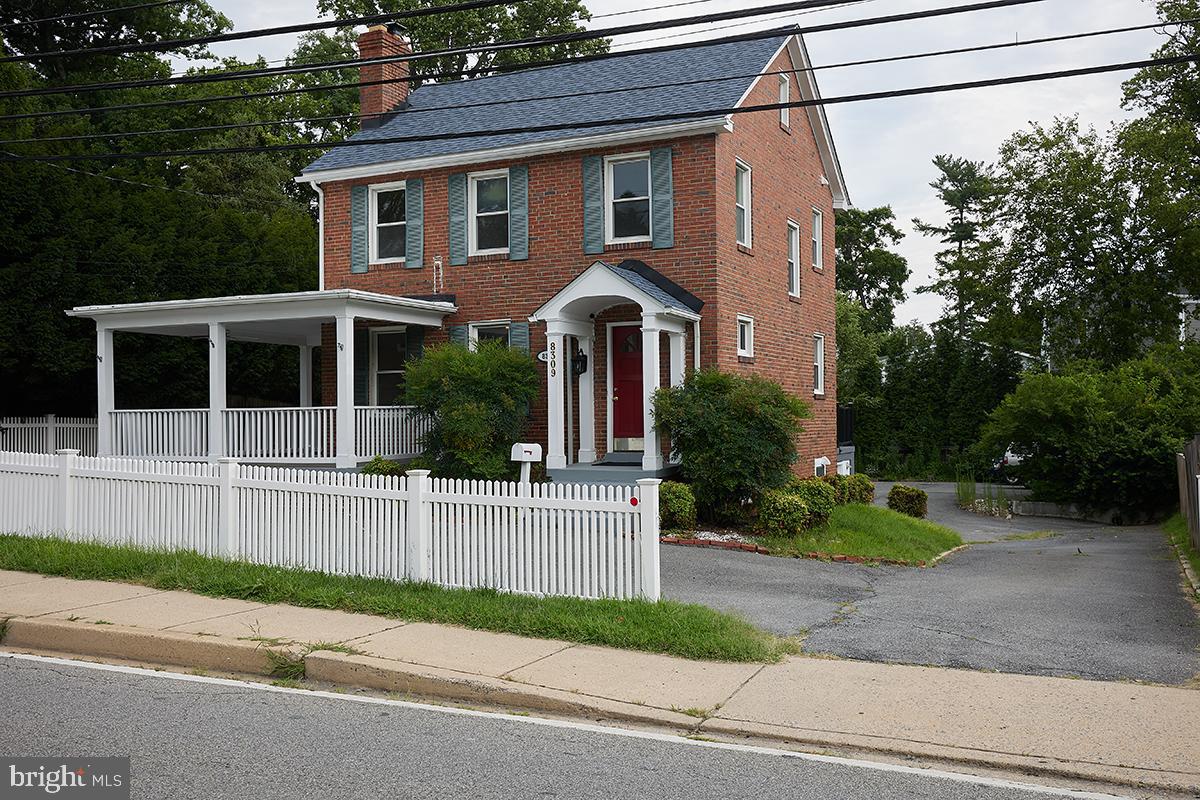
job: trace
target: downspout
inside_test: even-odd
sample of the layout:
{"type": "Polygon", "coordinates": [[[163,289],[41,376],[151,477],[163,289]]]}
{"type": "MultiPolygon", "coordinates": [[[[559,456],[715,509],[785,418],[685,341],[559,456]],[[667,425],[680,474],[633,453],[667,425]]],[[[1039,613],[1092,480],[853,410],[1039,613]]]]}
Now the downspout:
{"type": "Polygon", "coordinates": [[[318,182],[310,180],[310,184],[318,196],[318,290],[325,290],[324,259],[325,244],[324,237],[324,199],[323,190],[318,182]]]}

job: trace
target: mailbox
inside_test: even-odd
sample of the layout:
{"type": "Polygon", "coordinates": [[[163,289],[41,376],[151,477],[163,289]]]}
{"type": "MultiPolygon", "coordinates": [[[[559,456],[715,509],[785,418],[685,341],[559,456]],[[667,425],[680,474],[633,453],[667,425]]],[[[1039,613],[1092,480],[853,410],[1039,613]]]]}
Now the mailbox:
{"type": "Polygon", "coordinates": [[[531,474],[531,464],[542,461],[542,446],[537,443],[517,443],[512,446],[510,457],[512,461],[521,463],[520,478],[521,483],[529,483],[531,474]]]}

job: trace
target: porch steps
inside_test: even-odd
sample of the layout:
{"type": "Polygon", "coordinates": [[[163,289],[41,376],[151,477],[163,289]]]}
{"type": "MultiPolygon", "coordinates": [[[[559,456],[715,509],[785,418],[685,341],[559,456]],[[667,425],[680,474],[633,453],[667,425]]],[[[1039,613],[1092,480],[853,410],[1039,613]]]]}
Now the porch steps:
{"type": "Polygon", "coordinates": [[[548,475],[552,482],[612,485],[621,485],[632,484],[643,478],[655,478],[668,479],[676,474],[679,469],[677,465],[668,465],[658,470],[647,470],[641,469],[640,457],[636,462],[598,462],[594,464],[576,464],[561,468],[548,470],[548,475]]]}

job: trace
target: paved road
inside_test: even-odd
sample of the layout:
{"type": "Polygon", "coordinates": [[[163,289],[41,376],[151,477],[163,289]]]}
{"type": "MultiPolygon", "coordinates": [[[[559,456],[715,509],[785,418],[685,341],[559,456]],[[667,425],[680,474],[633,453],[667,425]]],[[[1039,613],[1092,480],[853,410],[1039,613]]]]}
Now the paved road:
{"type": "Polygon", "coordinates": [[[265,691],[246,686],[179,680],[152,673],[137,675],[99,671],[76,666],[0,658],[0,697],[4,698],[5,724],[0,726],[0,752],[7,754],[131,755],[133,797],[217,800],[221,798],[459,798],[785,798],[943,798],[947,800],[1031,800],[1048,796],[1023,789],[741,750],[720,749],[690,742],[654,740],[484,716],[468,716],[391,704],[365,704],[342,698],[265,691]]]}
{"type": "Polygon", "coordinates": [[[663,547],[663,591],[666,596],[739,613],[765,629],[788,635],[807,633],[806,649],[855,659],[985,669],[1030,674],[1073,676],[1106,680],[1133,679],[1179,685],[1200,673],[1200,626],[1196,612],[1181,590],[1179,568],[1161,530],[1153,527],[1118,528],[1060,520],[1020,518],[1008,522],[969,514],[954,507],[952,484],[930,494],[930,517],[957,529],[976,544],[932,569],[872,567],[764,557],[739,552],[663,547]],[[999,537],[1049,531],[1051,538],[1017,541],[1001,541],[999,537]]]}

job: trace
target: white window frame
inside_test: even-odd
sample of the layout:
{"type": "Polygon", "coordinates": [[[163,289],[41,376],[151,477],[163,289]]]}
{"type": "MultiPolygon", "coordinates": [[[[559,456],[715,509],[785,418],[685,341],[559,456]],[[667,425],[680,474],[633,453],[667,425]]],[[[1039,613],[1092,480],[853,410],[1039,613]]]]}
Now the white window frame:
{"type": "MultiPolygon", "coordinates": [[[[742,179],[741,170],[744,170],[745,186],[744,196],[746,201],[744,206],[738,203],[736,197],[736,183],[735,187],[735,209],[740,208],[744,209],[746,223],[745,230],[745,240],[737,239],[737,243],[748,248],[752,247],[753,235],[753,228],[752,209],[753,205],[752,190],[752,168],[739,158],[735,162],[735,182],[740,183],[742,179]]],[[[736,236],[736,209],[735,211],[735,238],[736,236]]]]}
{"type": "Polygon", "coordinates": [[[737,328],[736,333],[737,355],[740,357],[746,357],[750,358],[754,357],[754,321],[752,317],[748,315],[740,314],[737,317],[737,328]],[[743,325],[747,330],[747,347],[743,348],[742,343],[742,335],[743,325]]]}
{"type": "Polygon", "coordinates": [[[487,320],[469,323],[468,328],[469,341],[468,345],[470,350],[475,351],[478,346],[478,333],[480,328],[484,328],[505,327],[508,333],[508,345],[511,346],[512,319],[498,319],[496,320],[487,320]]]}
{"type": "Polygon", "coordinates": [[[799,297],[801,293],[800,288],[801,282],[800,277],[801,273],[800,258],[801,228],[800,224],[789,218],[787,222],[787,264],[788,294],[793,297],[799,297]]]}
{"type": "MultiPolygon", "coordinates": [[[[790,102],[790,89],[791,83],[789,75],[785,74],[779,75],[778,97],[781,104],[790,102]]],[[[790,108],[786,106],[780,108],[780,123],[782,127],[790,130],[790,108]]]]}
{"type": "Polygon", "coordinates": [[[477,242],[478,234],[476,222],[478,216],[476,184],[481,180],[504,178],[506,182],[506,210],[502,212],[485,212],[482,216],[498,216],[502,214],[510,220],[511,208],[511,183],[508,169],[501,169],[467,174],[468,203],[468,223],[469,255],[474,256],[501,255],[510,253],[510,246],[502,248],[479,249],[477,242]]]}
{"type": "MultiPolygon", "coordinates": [[[[377,339],[380,334],[387,334],[406,333],[408,326],[382,326],[369,328],[369,361],[368,406],[378,406],[377,378],[380,373],[378,369],[378,348],[377,339]]],[[[400,370],[385,370],[383,374],[406,373],[406,367],[400,370]]],[[[406,342],[406,357],[407,355],[407,340],[406,342]]]]}
{"type": "MultiPolygon", "coordinates": [[[[378,255],[378,212],[377,201],[379,193],[402,190],[406,190],[406,181],[370,185],[368,197],[369,201],[369,262],[374,264],[401,263],[406,262],[406,257],[382,259],[378,255]]],[[[403,225],[407,234],[407,214],[405,214],[405,223],[383,223],[387,227],[391,227],[403,225]]],[[[407,192],[405,198],[407,206],[407,192]]]]}
{"type": "Polygon", "coordinates": [[[819,271],[823,270],[824,266],[824,260],[823,256],[824,214],[820,209],[813,207],[812,223],[813,227],[811,238],[812,248],[813,269],[819,271]]]}
{"type": "Polygon", "coordinates": [[[826,372],[825,349],[825,334],[816,333],[813,335],[814,381],[814,385],[813,394],[820,397],[825,395],[826,372]]]}
{"type": "MultiPolygon", "coordinates": [[[[604,157],[604,178],[605,200],[604,212],[605,222],[605,244],[615,244],[652,241],[653,231],[653,213],[650,154],[647,150],[643,152],[627,153],[604,157]],[[648,232],[645,236],[615,237],[614,232],[613,203],[618,201],[614,196],[613,165],[634,160],[642,160],[646,161],[647,179],[647,192],[646,199],[649,210],[649,225],[648,232]]],[[[642,198],[626,198],[630,200],[642,198]]]]}

